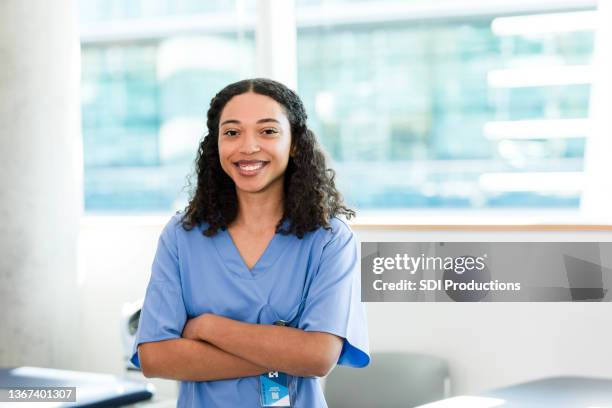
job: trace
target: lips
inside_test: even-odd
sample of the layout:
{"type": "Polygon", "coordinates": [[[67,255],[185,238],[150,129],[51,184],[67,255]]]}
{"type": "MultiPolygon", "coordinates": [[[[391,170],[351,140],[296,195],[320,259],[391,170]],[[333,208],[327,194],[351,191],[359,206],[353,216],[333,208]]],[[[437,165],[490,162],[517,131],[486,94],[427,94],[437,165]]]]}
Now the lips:
{"type": "Polygon", "coordinates": [[[233,163],[237,167],[239,174],[245,176],[252,176],[256,175],[269,163],[268,161],[254,160],[241,160],[233,163]]]}

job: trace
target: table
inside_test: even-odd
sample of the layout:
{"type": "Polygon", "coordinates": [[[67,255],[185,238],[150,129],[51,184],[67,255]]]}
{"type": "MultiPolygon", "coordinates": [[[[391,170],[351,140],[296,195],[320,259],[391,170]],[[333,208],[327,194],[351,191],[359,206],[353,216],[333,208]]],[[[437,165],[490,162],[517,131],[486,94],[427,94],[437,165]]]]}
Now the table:
{"type": "Polygon", "coordinates": [[[540,379],[493,390],[479,394],[454,397],[423,405],[417,408],[493,408],[497,407],[512,408],[612,408],[612,378],[574,377],[569,376],[565,377],[555,377],[540,379]]]}
{"type": "MultiPolygon", "coordinates": [[[[138,381],[107,374],[64,370],[36,367],[18,367],[14,368],[0,368],[0,391],[20,387],[76,387],[76,402],[52,403],[45,403],[39,406],[68,407],[82,407],[86,406],[105,407],[115,407],[150,399],[154,391],[151,385],[142,381],[138,381]]],[[[15,406],[15,403],[5,402],[0,402],[0,407],[7,406],[15,406]]],[[[39,402],[32,405],[42,404],[39,402]]]]}

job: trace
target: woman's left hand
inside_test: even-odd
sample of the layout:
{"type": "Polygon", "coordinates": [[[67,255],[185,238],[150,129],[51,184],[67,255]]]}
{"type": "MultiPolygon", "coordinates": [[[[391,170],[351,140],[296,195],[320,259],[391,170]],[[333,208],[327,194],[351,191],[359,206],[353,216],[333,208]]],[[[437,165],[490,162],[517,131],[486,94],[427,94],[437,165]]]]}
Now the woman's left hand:
{"type": "Polygon", "coordinates": [[[203,340],[201,333],[203,333],[203,327],[210,314],[205,313],[198,316],[188,320],[183,329],[182,336],[184,338],[195,340],[203,340]]]}

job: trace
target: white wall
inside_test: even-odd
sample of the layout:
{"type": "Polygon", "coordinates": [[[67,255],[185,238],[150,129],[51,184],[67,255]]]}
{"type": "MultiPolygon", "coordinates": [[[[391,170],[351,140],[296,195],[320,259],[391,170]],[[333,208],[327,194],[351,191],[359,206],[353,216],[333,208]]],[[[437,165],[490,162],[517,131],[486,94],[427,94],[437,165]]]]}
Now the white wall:
{"type": "MultiPolygon", "coordinates": [[[[403,350],[434,354],[449,359],[455,394],[474,392],[544,376],[569,374],[612,377],[612,354],[608,350],[612,342],[611,303],[371,303],[367,305],[372,351],[403,350]]],[[[143,296],[159,233],[163,225],[160,220],[152,223],[129,223],[120,219],[102,220],[85,221],[81,229],[80,244],[80,279],[83,333],[80,365],[82,369],[115,373],[122,373],[121,348],[118,320],[123,302],[131,301],[143,296]]],[[[612,232],[471,232],[429,232],[354,229],[362,241],[528,241],[612,241],[612,232]]]]}

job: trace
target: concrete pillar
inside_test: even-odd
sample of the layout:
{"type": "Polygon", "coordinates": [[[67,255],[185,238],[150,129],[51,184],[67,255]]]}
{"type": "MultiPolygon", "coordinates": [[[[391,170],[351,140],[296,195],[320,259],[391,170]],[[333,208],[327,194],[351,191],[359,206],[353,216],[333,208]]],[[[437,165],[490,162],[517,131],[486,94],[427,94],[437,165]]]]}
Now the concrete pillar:
{"type": "Polygon", "coordinates": [[[1,0],[0,5],[0,324],[0,366],[32,365],[65,368],[76,368],[78,315],[77,306],[77,244],[80,214],[82,210],[82,155],[79,106],[80,60],[76,2],[72,0],[39,1],[27,0],[1,0]]]}

